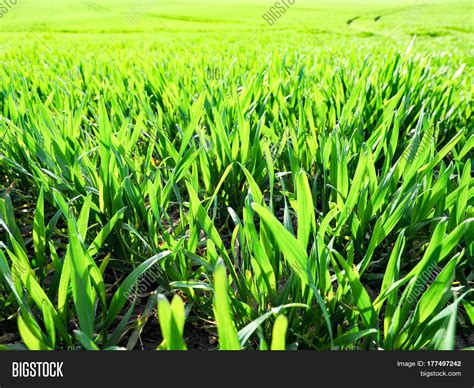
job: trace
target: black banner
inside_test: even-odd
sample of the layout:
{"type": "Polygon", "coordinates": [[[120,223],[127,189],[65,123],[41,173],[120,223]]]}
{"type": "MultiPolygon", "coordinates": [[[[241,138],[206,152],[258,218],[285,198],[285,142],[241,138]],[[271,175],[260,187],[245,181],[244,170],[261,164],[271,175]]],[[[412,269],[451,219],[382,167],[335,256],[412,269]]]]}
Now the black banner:
{"type": "Polygon", "coordinates": [[[466,351],[448,352],[313,352],[306,351],[292,352],[91,352],[72,352],[0,352],[0,388],[29,387],[97,387],[174,386],[179,387],[192,386],[225,386],[238,383],[247,386],[260,384],[264,387],[303,384],[313,387],[410,387],[474,388],[474,353],[466,351]]]}

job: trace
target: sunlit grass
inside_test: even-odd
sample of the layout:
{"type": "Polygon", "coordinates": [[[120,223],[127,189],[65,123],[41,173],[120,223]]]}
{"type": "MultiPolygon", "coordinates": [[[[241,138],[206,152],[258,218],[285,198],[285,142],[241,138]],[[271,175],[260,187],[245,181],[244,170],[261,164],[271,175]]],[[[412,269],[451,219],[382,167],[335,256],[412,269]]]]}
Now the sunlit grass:
{"type": "Polygon", "coordinates": [[[436,39],[429,45],[405,42],[407,34],[391,49],[385,37],[333,36],[324,44],[306,32],[260,36],[246,46],[231,33],[234,44],[224,46],[214,37],[168,34],[142,41],[121,35],[75,36],[42,33],[29,39],[10,34],[1,47],[6,55],[0,66],[0,323],[19,336],[1,348],[58,349],[135,349],[146,326],[159,322],[153,336],[155,349],[186,350],[191,331],[199,329],[217,337],[219,349],[453,349],[473,325],[474,183],[472,176],[472,72],[463,43],[448,53],[436,39]]]}

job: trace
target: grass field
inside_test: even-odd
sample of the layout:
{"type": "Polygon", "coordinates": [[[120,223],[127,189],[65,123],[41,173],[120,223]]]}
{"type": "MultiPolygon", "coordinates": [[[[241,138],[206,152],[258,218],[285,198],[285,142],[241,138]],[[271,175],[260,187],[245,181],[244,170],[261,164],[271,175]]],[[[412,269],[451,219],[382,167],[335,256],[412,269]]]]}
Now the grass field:
{"type": "Polygon", "coordinates": [[[471,1],[403,0],[394,5],[388,1],[280,1],[280,18],[272,1],[229,0],[223,1],[81,0],[0,2],[0,349],[221,349],[408,350],[473,348],[474,214],[472,79],[473,6],[471,1]]]}

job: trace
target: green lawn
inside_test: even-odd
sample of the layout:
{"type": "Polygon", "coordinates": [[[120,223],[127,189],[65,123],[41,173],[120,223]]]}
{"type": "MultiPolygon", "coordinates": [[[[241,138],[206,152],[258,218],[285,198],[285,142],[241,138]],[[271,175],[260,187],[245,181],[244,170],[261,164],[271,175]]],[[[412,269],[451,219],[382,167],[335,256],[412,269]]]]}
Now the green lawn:
{"type": "Polygon", "coordinates": [[[374,350],[456,349],[473,347],[474,211],[472,84],[472,1],[321,1],[298,0],[271,26],[262,17],[275,4],[270,1],[45,1],[19,0],[11,9],[0,8],[0,303],[1,349],[253,349],[374,350]]]}

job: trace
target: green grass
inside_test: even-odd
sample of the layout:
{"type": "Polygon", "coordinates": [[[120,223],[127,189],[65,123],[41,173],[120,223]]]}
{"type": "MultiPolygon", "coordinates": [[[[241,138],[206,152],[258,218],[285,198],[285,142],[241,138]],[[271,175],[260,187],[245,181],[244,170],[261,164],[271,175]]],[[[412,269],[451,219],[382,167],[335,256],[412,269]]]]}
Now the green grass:
{"type": "Polygon", "coordinates": [[[181,4],[169,1],[147,7],[148,1],[38,2],[24,0],[0,19],[0,318],[2,349],[138,349],[146,336],[148,348],[175,350],[193,349],[198,335],[207,339],[198,346],[226,350],[249,349],[401,349],[405,350],[468,348],[473,321],[474,212],[472,82],[470,2],[432,1],[414,11],[414,2],[362,1],[352,3],[299,1],[272,26],[266,25],[261,16],[273,3],[234,1],[181,4]],[[130,21],[130,12],[142,4],[147,9],[130,21]],[[208,343],[207,337],[217,337],[217,344],[208,343]]]}

